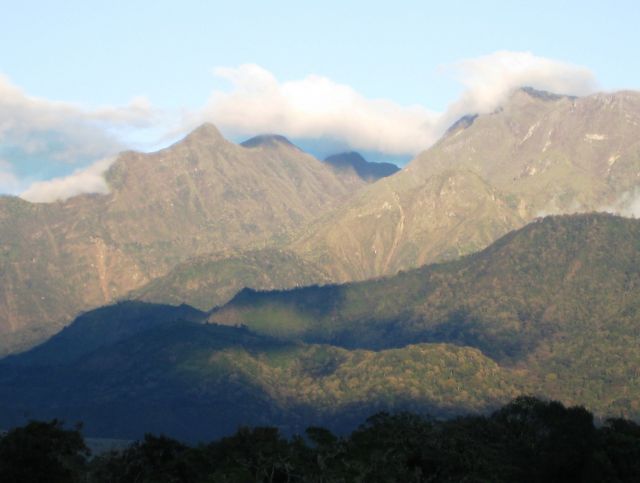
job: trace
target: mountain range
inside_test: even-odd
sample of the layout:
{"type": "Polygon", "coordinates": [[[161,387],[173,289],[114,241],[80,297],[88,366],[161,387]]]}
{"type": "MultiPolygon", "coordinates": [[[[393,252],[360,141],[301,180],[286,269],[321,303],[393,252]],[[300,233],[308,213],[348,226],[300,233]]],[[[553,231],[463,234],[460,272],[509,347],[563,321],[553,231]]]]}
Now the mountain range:
{"type": "Polygon", "coordinates": [[[12,425],[34,416],[84,420],[89,434],[133,438],[148,430],[163,431],[191,440],[227,434],[240,424],[277,425],[286,431],[298,431],[311,424],[323,424],[337,431],[349,430],[363,412],[385,409],[412,409],[442,417],[494,408],[521,393],[543,395],[590,408],[600,417],[613,414],[639,418],[637,379],[640,356],[637,326],[640,306],[640,221],[600,214],[547,217],[503,237],[483,251],[455,261],[423,267],[381,280],[278,291],[243,290],[226,305],[205,313],[188,307],[126,302],[88,312],[43,345],[0,362],[0,424],[12,425]]]}
{"type": "Polygon", "coordinates": [[[106,437],[135,438],[150,430],[192,440],[211,438],[232,432],[239,424],[276,425],[291,433],[315,423],[344,432],[365,413],[383,409],[409,409],[443,417],[493,409],[524,392],[586,406],[600,417],[619,415],[640,418],[638,389],[640,300],[640,221],[594,211],[633,213],[640,184],[640,93],[620,92],[576,98],[524,88],[516,90],[494,113],[464,116],[437,141],[402,169],[369,163],[356,153],[345,153],[319,161],[279,135],[259,135],[238,145],[225,139],[212,124],[204,124],[176,144],[155,153],[122,152],[105,174],[110,193],[78,196],[54,203],[31,203],[15,197],[0,197],[0,355],[9,355],[0,361],[0,425],[11,426],[32,417],[83,420],[89,433],[106,437]]]}
{"type": "Polygon", "coordinates": [[[59,330],[81,311],[111,302],[169,272],[186,260],[203,254],[215,260],[286,241],[296,229],[333,204],[342,201],[365,182],[358,179],[339,177],[326,165],[281,139],[261,138],[242,146],[226,141],[212,124],[205,124],[171,147],[152,154],[129,152],[121,154],[105,175],[111,191],[106,195],[84,195],[51,204],[36,204],[12,197],[0,197],[0,333],[4,352],[44,339],[59,330]]]}
{"type": "MultiPolygon", "coordinates": [[[[263,134],[237,145],[225,140],[213,125],[205,124],[173,146],[156,153],[123,152],[105,175],[111,191],[106,195],[83,195],[52,204],[36,204],[10,197],[0,197],[0,352],[8,353],[46,339],[83,311],[123,298],[195,304],[202,309],[225,302],[243,286],[261,289],[293,287],[310,283],[345,282],[392,274],[428,263],[452,259],[482,249],[502,235],[544,214],[623,208],[634,199],[640,175],[640,94],[630,91],[579,98],[560,96],[525,88],[515,91],[502,107],[490,114],[466,117],[454,124],[437,144],[420,154],[405,168],[370,184],[372,164],[352,152],[332,158],[324,163],[305,153],[282,136],[263,134]],[[290,269],[270,270],[284,263],[290,269]]],[[[388,168],[378,164],[378,176],[388,168]]]]}
{"type": "Polygon", "coordinates": [[[401,171],[364,188],[311,226],[293,245],[298,254],[322,265],[336,280],[347,281],[391,274],[432,262],[451,259],[482,249],[500,236],[545,214],[625,209],[625,204],[636,197],[640,178],[640,92],[624,92],[594,95],[580,98],[560,96],[525,88],[514,92],[501,108],[489,114],[466,117],[454,125],[438,143],[420,154],[401,171]]]}

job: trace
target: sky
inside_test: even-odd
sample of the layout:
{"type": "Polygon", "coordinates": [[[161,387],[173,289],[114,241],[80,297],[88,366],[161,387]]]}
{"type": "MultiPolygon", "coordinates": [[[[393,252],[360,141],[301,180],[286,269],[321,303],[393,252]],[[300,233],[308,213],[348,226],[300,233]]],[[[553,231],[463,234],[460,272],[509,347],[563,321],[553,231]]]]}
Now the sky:
{"type": "Polygon", "coordinates": [[[402,1],[194,1],[10,1],[0,1],[0,193],[25,194],[35,201],[106,189],[101,175],[120,149],[152,150],[169,144],[204,121],[214,122],[227,137],[236,142],[264,132],[279,132],[319,157],[343,150],[358,150],[375,160],[391,160],[401,164],[431,144],[461,115],[494,109],[515,86],[528,85],[580,96],[599,90],[640,89],[640,66],[636,51],[640,41],[640,4],[633,1],[402,1]]]}

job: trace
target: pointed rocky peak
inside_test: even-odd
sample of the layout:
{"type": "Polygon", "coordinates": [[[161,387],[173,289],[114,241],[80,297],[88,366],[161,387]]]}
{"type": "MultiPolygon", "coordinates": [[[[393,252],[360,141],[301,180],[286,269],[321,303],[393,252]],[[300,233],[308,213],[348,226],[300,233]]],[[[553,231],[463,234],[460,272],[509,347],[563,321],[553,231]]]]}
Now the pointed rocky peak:
{"type": "Polygon", "coordinates": [[[212,144],[222,142],[226,142],[226,140],[214,124],[206,122],[195,129],[184,138],[180,143],[191,144],[195,143],[200,144],[206,143],[207,144],[212,144]]]}
{"type": "Polygon", "coordinates": [[[292,143],[285,137],[281,135],[273,134],[263,134],[251,138],[241,143],[241,146],[248,148],[254,148],[267,147],[271,148],[284,145],[285,146],[294,148],[300,150],[300,149],[292,143]]]}

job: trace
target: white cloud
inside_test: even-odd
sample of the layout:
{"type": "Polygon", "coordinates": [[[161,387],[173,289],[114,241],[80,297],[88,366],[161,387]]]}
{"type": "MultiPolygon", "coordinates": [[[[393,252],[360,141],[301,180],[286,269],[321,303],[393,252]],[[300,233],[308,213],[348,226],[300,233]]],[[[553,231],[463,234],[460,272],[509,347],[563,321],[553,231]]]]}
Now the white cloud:
{"type": "Polygon", "coordinates": [[[422,106],[403,106],[384,99],[367,99],[349,86],[337,83],[325,77],[311,75],[299,80],[280,82],[270,72],[256,65],[249,64],[234,68],[219,68],[214,71],[216,75],[229,81],[231,85],[231,91],[214,91],[203,111],[190,120],[193,125],[206,119],[214,122],[222,131],[232,136],[250,136],[260,133],[277,133],[294,138],[324,138],[345,143],[355,149],[362,149],[394,154],[415,153],[434,141],[432,126],[436,115],[422,106]]]}
{"type": "Polygon", "coordinates": [[[103,175],[114,161],[115,157],[109,157],[98,161],[86,168],[76,170],[70,175],[33,183],[29,188],[20,195],[23,199],[33,202],[50,202],[68,199],[73,196],[86,193],[101,193],[105,194],[109,192],[109,188],[103,175]]]}
{"type": "Polygon", "coordinates": [[[586,68],[536,56],[526,52],[501,51],[486,56],[462,61],[443,69],[444,72],[453,72],[455,78],[466,88],[460,98],[443,113],[437,113],[422,106],[403,106],[388,100],[366,98],[347,85],[337,83],[325,77],[311,75],[302,79],[281,82],[270,72],[256,65],[250,64],[232,68],[225,67],[216,69],[213,74],[230,82],[230,91],[214,91],[204,109],[189,119],[190,127],[204,120],[212,121],[224,132],[232,136],[250,136],[257,133],[274,132],[294,138],[325,138],[344,143],[351,148],[394,154],[415,154],[433,144],[454,121],[466,114],[492,112],[518,87],[527,86],[562,94],[584,95],[593,92],[596,86],[594,75],[586,68]]]}
{"type": "Polygon", "coordinates": [[[465,114],[478,114],[492,112],[517,88],[526,86],[559,94],[583,96],[593,93],[598,87],[594,74],[587,68],[563,62],[536,56],[528,52],[499,51],[482,57],[464,60],[442,69],[446,72],[453,71],[455,77],[466,89],[458,100],[451,104],[441,120],[441,124],[450,124],[465,114]]]}
{"type": "Polygon", "coordinates": [[[146,99],[136,98],[128,105],[121,107],[101,107],[92,109],[66,102],[58,102],[30,96],[13,84],[4,76],[0,76],[0,143],[22,153],[27,157],[40,157],[47,162],[62,162],[72,164],[112,154],[123,148],[114,134],[118,129],[134,127],[138,128],[150,125],[156,115],[146,99]]]}
{"type": "Polygon", "coordinates": [[[632,216],[638,218],[640,218],[640,196],[637,196],[628,206],[625,214],[628,216],[632,216]]]}
{"type": "Polygon", "coordinates": [[[298,80],[279,81],[271,72],[253,64],[215,69],[215,75],[228,81],[230,86],[227,90],[215,90],[201,110],[185,111],[182,119],[170,119],[170,112],[154,109],[145,98],[136,98],[127,106],[92,108],[30,96],[0,75],[0,155],[11,164],[0,168],[0,192],[14,192],[25,184],[26,180],[40,180],[24,191],[24,198],[41,201],[68,197],[66,193],[104,192],[106,185],[95,167],[78,170],[71,175],[44,182],[56,173],[69,172],[69,166],[83,166],[112,155],[130,143],[123,141],[151,133],[153,137],[162,133],[161,139],[170,140],[206,121],[211,121],[230,137],[251,136],[262,133],[276,133],[300,140],[322,140],[331,145],[392,155],[414,155],[433,144],[453,122],[465,114],[490,112],[500,105],[516,87],[527,86],[559,93],[581,95],[591,93],[596,87],[594,76],[588,69],[522,52],[502,51],[474,59],[464,60],[444,69],[465,87],[464,93],[442,114],[419,105],[405,106],[389,100],[366,98],[351,87],[314,74],[298,80]]]}
{"type": "Polygon", "coordinates": [[[0,193],[17,194],[35,181],[25,192],[31,199],[44,200],[57,193],[56,197],[64,197],[62,190],[65,185],[71,194],[94,190],[102,192],[104,181],[100,184],[92,173],[93,167],[86,170],[79,169],[122,150],[126,145],[120,140],[131,130],[139,131],[152,127],[161,115],[143,98],[134,98],[127,106],[104,106],[93,108],[66,102],[61,102],[30,96],[4,76],[0,75],[0,155],[5,160],[0,166],[0,193]],[[71,171],[75,166],[76,170],[71,176],[48,181],[41,181],[71,171]],[[79,187],[81,182],[87,182],[86,188],[79,187]],[[39,189],[44,190],[42,197],[36,193],[39,189]]]}
{"type": "Polygon", "coordinates": [[[599,210],[615,214],[630,217],[640,217],[640,188],[623,193],[612,205],[604,207],[599,210]]]}

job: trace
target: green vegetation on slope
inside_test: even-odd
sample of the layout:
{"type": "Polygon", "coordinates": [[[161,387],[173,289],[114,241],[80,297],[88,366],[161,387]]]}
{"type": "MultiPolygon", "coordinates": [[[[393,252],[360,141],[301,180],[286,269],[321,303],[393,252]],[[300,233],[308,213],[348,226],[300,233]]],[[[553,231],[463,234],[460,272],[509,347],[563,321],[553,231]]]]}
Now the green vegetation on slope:
{"type": "Polygon", "coordinates": [[[147,323],[133,316],[123,321],[122,327],[132,325],[128,335],[87,346],[80,336],[98,334],[116,320],[114,312],[127,307],[117,306],[78,320],[63,333],[29,352],[9,358],[0,364],[0,424],[8,426],[20,423],[25,414],[41,418],[57,417],[84,421],[88,430],[101,436],[125,438],[138,437],[147,431],[159,431],[193,439],[227,434],[241,424],[276,424],[290,431],[299,431],[311,424],[326,424],[333,429],[345,430],[365,412],[383,409],[412,409],[444,417],[470,411],[479,412],[492,408],[521,392],[510,370],[502,368],[475,349],[436,344],[422,344],[384,351],[349,350],[325,345],[286,342],[252,333],[245,329],[181,321],[179,312],[163,306],[131,307],[134,311],[160,314],[165,308],[167,316],[147,323]]]}
{"type": "Polygon", "coordinates": [[[534,390],[572,403],[578,402],[602,413],[614,412],[638,416],[640,393],[636,383],[640,361],[638,333],[640,318],[640,221],[599,214],[545,218],[504,237],[482,252],[457,261],[406,272],[391,278],[339,286],[313,287],[277,292],[242,291],[230,304],[213,312],[209,320],[220,323],[245,326],[274,336],[281,318],[293,329],[289,338],[314,343],[327,343],[348,348],[384,349],[422,342],[441,342],[477,348],[504,367],[527,370],[520,379],[534,390]]]}
{"type": "Polygon", "coordinates": [[[197,257],[177,265],[166,275],[155,279],[144,286],[128,294],[128,298],[166,304],[180,304],[184,303],[203,310],[226,303],[238,292],[245,287],[264,290],[281,289],[326,282],[330,280],[321,270],[290,252],[274,249],[264,249],[244,252],[236,255],[222,254],[197,257]]]}
{"type": "Polygon", "coordinates": [[[547,395],[571,404],[583,404],[601,416],[624,414],[637,419],[640,390],[638,385],[640,301],[640,221],[601,214],[548,217],[509,234],[481,252],[457,261],[435,265],[368,282],[267,292],[244,289],[230,303],[207,314],[185,306],[176,307],[130,302],[89,312],[44,345],[0,363],[0,425],[20,423],[26,414],[44,418],[83,419],[94,433],[114,437],[134,437],[145,431],[162,431],[192,439],[230,433],[239,424],[275,424],[287,431],[298,431],[310,424],[324,424],[333,429],[347,428],[365,412],[383,409],[410,409],[446,418],[464,412],[484,412],[522,393],[547,395]]]}

